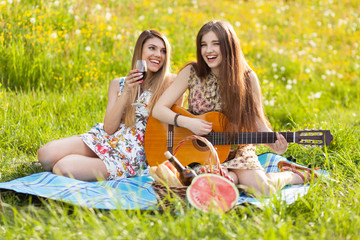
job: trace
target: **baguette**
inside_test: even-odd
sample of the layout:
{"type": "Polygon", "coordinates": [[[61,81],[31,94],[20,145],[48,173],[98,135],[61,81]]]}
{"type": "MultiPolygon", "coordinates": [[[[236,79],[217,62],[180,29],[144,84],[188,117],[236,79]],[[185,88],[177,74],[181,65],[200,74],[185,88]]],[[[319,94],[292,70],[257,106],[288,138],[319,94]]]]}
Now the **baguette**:
{"type": "Polygon", "coordinates": [[[153,177],[155,181],[161,183],[162,181],[156,173],[157,168],[159,167],[156,166],[151,167],[149,169],[149,173],[151,176],[152,177],[153,177]]]}
{"type": "Polygon", "coordinates": [[[159,178],[163,181],[168,184],[169,187],[182,187],[183,185],[177,177],[176,174],[171,171],[166,165],[162,164],[160,164],[157,168],[155,172],[158,178],[159,178]]]}

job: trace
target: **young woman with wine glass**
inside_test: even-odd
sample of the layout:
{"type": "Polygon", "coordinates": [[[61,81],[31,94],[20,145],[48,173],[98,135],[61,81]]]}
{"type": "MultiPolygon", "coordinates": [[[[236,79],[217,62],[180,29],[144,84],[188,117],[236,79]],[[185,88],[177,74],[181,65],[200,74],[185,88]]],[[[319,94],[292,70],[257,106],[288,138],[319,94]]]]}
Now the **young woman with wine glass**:
{"type": "MultiPolygon", "coordinates": [[[[202,114],[212,111],[222,112],[227,118],[231,132],[272,132],[270,125],[264,113],[259,82],[257,76],[247,63],[241,50],[239,41],[233,27],[226,21],[210,21],[203,26],[198,33],[196,42],[197,48],[197,61],[186,65],[180,72],[173,83],[164,93],[155,105],[153,111],[153,116],[161,121],[191,130],[196,135],[206,135],[212,131],[212,123],[196,118],[191,118],[177,114],[170,109],[175,102],[185,91],[189,89],[188,101],[189,111],[195,114],[202,114]]],[[[301,169],[291,166],[284,166],[282,170],[290,170],[277,173],[266,174],[255,153],[255,145],[239,145],[232,149],[227,160],[221,165],[228,171],[228,175],[233,179],[235,184],[240,184],[258,195],[268,195],[289,184],[302,184],[311,177],[308,169],[301,169]]],[[[282,155],[287,149],[288,143],[281,134],[276,133],[277,139],[274,144],[266,144],[275,152],[282,155]]]]}
{"type": "Polygon", "coordinates": [[[104,119],[104,123],[98,123],[87,133],[78,136],[74,136],[49,142],[38,150],[38,159],[45,170],[52,171],[56,174],[73,177],[77,179],[89,181],[101,179],[115,179],[140,175],[147,166],[143,147],[145,129],[148,117],[154,104],[175,76],[169,72],[170,56],[170,45],[166,37],[158,31],[152,30],[147,30],[141,33],[136,43],[132,60],[132,69],[127,76],[112,80],[109,86],[108,95],[108,100],[104,119]],[[136,66],[137,60],[145,60],[147,71],[145,77],[136,66]]]}

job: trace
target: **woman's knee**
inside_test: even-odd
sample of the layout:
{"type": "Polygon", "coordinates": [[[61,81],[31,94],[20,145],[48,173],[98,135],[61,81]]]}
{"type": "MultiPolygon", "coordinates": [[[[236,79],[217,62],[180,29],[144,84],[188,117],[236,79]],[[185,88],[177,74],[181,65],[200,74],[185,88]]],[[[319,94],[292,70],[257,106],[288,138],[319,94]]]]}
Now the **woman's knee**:
{"type": "Polygon", "coordinates": [[[235,171],[237,175],[240,184],[246,187],[249,191],[253,192],[257,196],[261,195],[262,196],[268,196],[275,192],[276,190],[269,178],[266,176],[265,172],[264,172],[260,170],[237,170],[239,171],[235,171]]]}
{"type": "Polygon", "coordinates": [[[52,143],[51,141],[40,148],[37,152],[37,156],[38,160],[44,168],[44,169],[48,171],[51,170],[52,166],[53,165],[55,160],[53,154],[54,150],[52,146],[51,147],[52,143]]]}
{"type": "Polygon", "coordinates": [[[68,165],[69,164],[65,164],[61,161],[59,161],[55,163],[53,167],[52,171],[54,174],[68,177],[72,177],[69,175],[71,175],[70,168],[68,165]]]}

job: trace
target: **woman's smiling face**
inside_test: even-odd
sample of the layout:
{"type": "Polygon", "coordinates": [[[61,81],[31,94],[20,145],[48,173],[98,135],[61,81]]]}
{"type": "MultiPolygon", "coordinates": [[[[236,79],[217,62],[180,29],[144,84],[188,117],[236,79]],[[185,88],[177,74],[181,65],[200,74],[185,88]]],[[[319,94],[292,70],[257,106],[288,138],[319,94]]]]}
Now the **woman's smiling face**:
{"type": "Polygon", "coordinates": [[[160,70],[164,63],[166,58],[166,48],[164,43],[161,39],[157,37],[153,37],[145,41],[143,45],[142,52],[142,60],[145,60],[147,64],[147,70],[152,72],[156,72],[160,70]]]}
{"type": "Polygon", "coordinates": [[[201,40],[201,54],[204,60],[214,74],[218,74],[222,60],[222,56],[220,46],[220,42],[216,34],[212,31],[209,32],[205,34],[204,34],[201,40]]]}

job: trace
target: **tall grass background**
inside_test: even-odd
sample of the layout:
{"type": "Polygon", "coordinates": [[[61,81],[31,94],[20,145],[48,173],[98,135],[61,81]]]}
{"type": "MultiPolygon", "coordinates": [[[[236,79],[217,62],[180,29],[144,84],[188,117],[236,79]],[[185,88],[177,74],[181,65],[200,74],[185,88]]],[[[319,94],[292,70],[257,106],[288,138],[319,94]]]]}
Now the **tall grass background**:
{"type": "MultiPolygon", "coordinates": [[[[48,141],[86,132],[97,122],[102,122],[106,106],[108,84],[114,78],[126,75],[130,68],[132,50],[138,35],[145,29],[157,29],[168,37],[172,47],[172,70],[175,74],[184,64],[195,59],[195,38],[198,31],[205,22],[214,19],[228,20],[234,27],[240,40],[244,54],[260,80],[266,112],[275,130],[330,129],[335,138],[327,148],[307,147],[291,144],[285,156],[293,155],[301,164],[317,166],[328,170],[334,181],[321,181],[312,187],[307,195],[289,206],[273,198],[269,206],[259,209],[250,206],[240,207],[229,213],[221,215],[202,213],[190,208],[179,208],[176,215],[169,211],[162,212],[132,211],[99,211],[31,197],[2,190],[0,205],[0,239],[93,239],[106,237],[110,239],[148,238],[167,239],[231,239],[235,238],[260,239],[358,239],[360,234],[359,155],[360,51],[360,8],[357,0],[238,1],[232,0],[219,1],[183,0],[175,1],[155,0],[151,1],[129,0],[66,0],[62,1],[24,0],[0,0],[0,181],[7,181],[44,170],[32,164],[36,159],[36,150],[48,141]]],[[[261,145],[257,150],[259,154],[270,150],[261,145]]]]}

